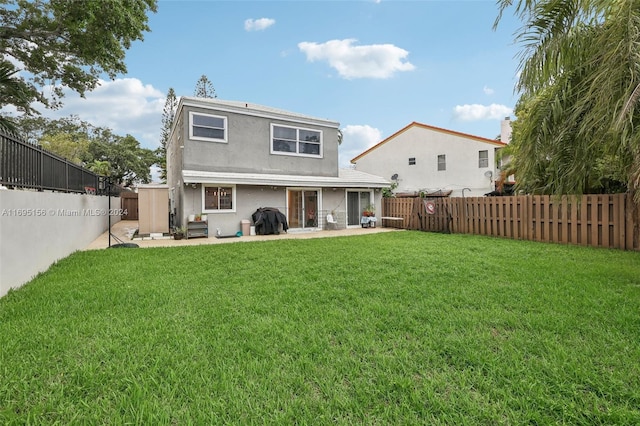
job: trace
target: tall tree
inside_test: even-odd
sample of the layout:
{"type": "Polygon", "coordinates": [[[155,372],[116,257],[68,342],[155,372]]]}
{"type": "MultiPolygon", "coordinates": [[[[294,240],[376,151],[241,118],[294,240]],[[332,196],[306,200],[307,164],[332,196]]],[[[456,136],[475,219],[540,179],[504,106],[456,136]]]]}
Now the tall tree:
{"type": "Polygon", "coordinates": [[[208,78],[204,73],[197,82],[194,93],[195,97],[208,98],[217,98],[212,82],[208,78]]]}
{"type": "Polygon", "coordinates": [[[89,141],[86,135],[79,134],[59,133],[47,134],[40,140],[40,145],[47,150],[59,155],[76,164],[83,165],[89,158],[89,141]]]}
{"type": "Polygon", "coordinates": [[[50,107],[58,107],[63,93],[63,87],[67,87],[81,94],[96,87],[99,75],[106,74],[113,78],[119,73],[126,73],[125,50],[130,48],[132,42],[143,39],[143,33],[149,31],[147,12],[156,12],[156,0],[48,0],[0,0],[0,64],[16,63],[31,75],[30,79],[14,78],[13,84],[19,85],[25,97],[0,97],[0,106],[15,105],[19,110],[30,111],[32,102],[39,101],[50,107]],[[52,87],[51,92],[45,95],[41,87],[52,87]]]}
{"type": "Polygon", "coordinates": [[[638,104],[640,97],[640,2],[634,0],[498,0],[500,10],[496,26],[503,12],[512,6],[517,16],[523,20],[523,25],[515,38],[522,46],[518,89],[521,95],[516,110],[519,124],[514,124],[514,158],[519,186],[528,190],[557,194],[578,194],[602,189],[603,179],[621,179],[628,190],[634,193],[636,201],[640,203],[640,132],[635,130],[640,123],[638,104]]]}
{"type": "Polygon", "coordinates": [[[149,183],[151,179],[149,167],[160,162],[156,151],[140,147],[139,143],[133,136],[127,135],[123,137],[113,133],[111,129],[102,127],[96,127],[74,116],[53,120],[42,117],[29,117],[23,116],[18,119],[20,129],[26,131],[27,142],[38,143],[64,157],[73,161],[80,160],[81,164],[100,174],[114,177],[115,181],[124,186],[129,186],[136,183],[149,183]]]}
{"type": "MultiPolygon", "coordinates": [[[[26,113],[31,111],[29,104],[29,96],[20,81],[16,76],[18,72],[14,65],[8,62],[4,62],[0,61],[0,99],[5,100],[3,102],[18,105],[25,105],[24,109],[26,113]]],[[[7,130],[13,132],[17,131],[14,121],[9,117],[0,114],[0,129],[7,130]]]]}
{"type": "Polygon", "coordinates": [[[120,136],[115,135],[108,129],[98,129],[89,146],[89,151],[94,162],[96,161],[107,162],[112,166],[109,174],[119,185],[127,187],[137,183],[149,183],[151,180],[150,167],[159,162],[158,156],[154,150],[142,148],[137,140],[132,135],[120,136]]]}
{"type": "Polygon", "coordinates": [[[87,122],[83,121],[76,115],[72,115],[58,119],[52,119],[40,116],[35,116],[23,115],[15,118],[16,124],[20,131],[20,136],[30,143],[37,144],[41,142],[42,138],[46,135],[51,135],[59,133],[71,134],[75,137],[83,137],[91,139],[93,133],[97,128],[87,122]]]}
{"type": "Polygon", "coordinates": [[[167,144],[169,140],[171,130],[175,117],[178,101],[173,88],[169,88],[163,111],[160,146],[157,150],[157,154],[159,158],[160,177],[163,182],[165,182],[167,177],[166,172],[167,165],[166,152],[167,144]]]}

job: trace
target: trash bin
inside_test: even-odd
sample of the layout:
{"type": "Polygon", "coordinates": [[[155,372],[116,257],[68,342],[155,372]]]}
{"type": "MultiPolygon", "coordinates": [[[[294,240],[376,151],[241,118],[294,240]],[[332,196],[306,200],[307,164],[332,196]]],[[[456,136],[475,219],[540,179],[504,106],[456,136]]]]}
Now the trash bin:
{"type": "Polygon", "coordinates": [[[248,220],[241,220],[241,227],[242,235],[247,236],[251,235],[250,234],[250,221],[248,220]]]}

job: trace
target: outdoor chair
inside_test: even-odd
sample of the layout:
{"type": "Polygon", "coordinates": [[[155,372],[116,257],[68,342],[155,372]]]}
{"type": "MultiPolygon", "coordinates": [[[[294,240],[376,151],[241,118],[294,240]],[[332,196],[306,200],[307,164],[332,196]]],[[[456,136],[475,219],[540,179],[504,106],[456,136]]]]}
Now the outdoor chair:
{"type": "Polygon", "coordinates": [[[326,228],[330,229],[330,227],[334,227],[332,228],[338,230],[338,223],[337,221],[332,214],[328,214],[326,218],[328,227],[326,228]]]}

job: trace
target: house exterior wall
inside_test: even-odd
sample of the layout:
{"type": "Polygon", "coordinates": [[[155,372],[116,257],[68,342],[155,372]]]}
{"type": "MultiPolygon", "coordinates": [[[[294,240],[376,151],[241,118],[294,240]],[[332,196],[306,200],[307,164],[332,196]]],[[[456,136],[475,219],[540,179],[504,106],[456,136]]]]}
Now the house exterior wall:
{"type": "Polygon", "coordinates": [[[338,176],[338,136],[337,127],[324,126],[314,122],[294,117],[290,119],[263,115],[258,112],[237,112],[214,106],[193,106],[189,104],[179,112],[182,125],[180,130],[184,145],[183,169],[203,171],[278,174],[313,176],[338,176]],[[277,124],[322,131],[322,155],[318,158],[271,153],[271,124],[277,124]],[[190,127],[189,116],[190,111],[226,117],[228,129],[227,143],[195,140],[189,138],[190,127]]]}
{"type": "Polygon", "coordinates": [[[373,149],[355,161],[355,169],[390,179],[393,175],[398,174],[398,186],[394,192],[428,192],[440,190],[452,190],[452,196],[461,196],[463,188],[470,188],[465,192],[464,196],[480,196],[493,190],[493,182],[496,177],[495,156],[495,149],[497,145],[447,132],[443,132],[417,126],[411,126],[373,149]],[[479,167],[479,151],[486,151],[488,158],[487,167],[479,167]],[[438,155],[445,155],[446,163],[446,170],[438,171],[438,155]],[[409,158],[415,158],[415,165],[409,165],[409,158]],[[491,178],[484,174],[491,171],[491,178]]]}
{"type": "MultiPolygon", "coordinates": [[[[253,226],[252,215],[258,208],[265,207],[273,207],[278,209],[284,213],[286,204],[286,188],[274,188],[263,186],[249,186],[239,185],[235,187],[236,195],[235,211],[231,212],[227,212],[223,211],[214,213],[208,212],[207,217],[210,237],[215,236],[218,227],[223,235],[227,235],[234,234],[241,229],[241,220],[250,220],[253,226]]],[[[198,184],[195,189],[190,185],[185,186],[184,191],[184,207],[182,212],[182,217],[186,219],[191,214],[200,214],[202,211],[202,185],[198,184]]]]}
{"type": "MultiPolygon", "coordinates": [[[[339,123],[263,106],[214,99],[182,98],[179,103],[167,150],[167,180],[174,226],[185,226],[189,215],[207,214],[210,237],[218,230],[225,235],[235,234],[241,227],[241,220],[250,220],[253,213],[260,207],[275,207],[289,218],[288,189],[318,191],[318,207],[295,211],[310,215],[309,210],[316,210],[317,228],[325,228],[326,214],[333,209],[323,204],[328,200],[332,206],[341,206],[342,215],[336,214],[346,224],[346,192],[344,180],[378,188],[378,208],[380,208],[380,179],[373,176],[356,177],[352,174],[345,178],[339,171],[338,154],[338,135],[339,123]],[[296,129],[300,153],[273,152],[273,125],[296,129]],[[232,209],[218,210],[217,205],[204,212],[204,187],[214,187],[209,196],[220,188],[233,188],[232,209]],[[315,142],[313,132],[321,132],[319,156],[301,151],[315,147],[315,142]],[[267,183],[271,174],[276,181],[300,182],[302,186],[289,187],[267,183]],[[192,121],[197,116],[199,121],[197,127],[200,136],[194,135],[192,121]],[[325,188],[327,181],[331,184],[335,181],[337,188],[325,188]],[[202,177],[208,173],[219,178],[202,177]],[[254,179],[257,174],[263,177],[258,180],[254,179]],[[322,182],[314,186],[313,182],[322,182]]],[[[290,148],[287,131],[279,135],[280,148],[290,148]]],[[[310,226],[304,220],[302,226],[310,226]]],[[[229,201],[225,195],[224,204],[229,201]]]]}
{"type": "Polygon", "coordinates": [[[183,199],[184,195],[182,190],[183,184],[181,174],[182,170],[184,142],[184,122],[181,116],[176,116],[175,130],[172,134],[173,137],[169,139],[166,149],[167,161],[167,182],[169,189],[170,210],[171,220],[170,226],[181,227],[182,218],[181,213],[183,210],[183,199]]]}
{"type": "MultiPolygon", "coordinates": [[[[278,187],[238,185],[236,189],[236,212],[206,213],[210,237],[214,237],[218,228],[223,235],[231,235],[241,230],[241,220],[249,220],[253,226],[252,215],[258,209],[264,207],[271,207],[276,208],[288,216],[287,193],[288,188],[278,187]]],[[[348,190],[355,190],[366,191],[365,189],[325,188],[307,188],[318,190],[319,203],[317,215],[319,228],[327,229],[326,215],[335,211],[335,216],[338,221],[338,227],[342,229],[347,227],[346,217],[347,213],[347,207],[346,194],[348,190]]],[[[198,184],[195,189],[190,185],[184,186],[184,208],[180,214],[185,219],[190,215],[200,214],[202,210],[202,185],[198,184]]],[[[376,212],[381,212],[381,192],[372,190],[376,212]]],[[[298,187],[294,189],[302,189],[298,187]]]]}

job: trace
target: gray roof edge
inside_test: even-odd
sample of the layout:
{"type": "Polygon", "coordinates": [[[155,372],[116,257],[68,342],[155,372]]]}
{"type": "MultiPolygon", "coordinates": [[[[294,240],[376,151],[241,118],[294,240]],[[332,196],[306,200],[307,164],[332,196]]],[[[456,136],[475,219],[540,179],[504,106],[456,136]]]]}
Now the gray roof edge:
{"type": "Polygon", "coordinates": [[[184,183],[206,183],[229,184],[251,185],[260,186],[298,186],[333,187],[348,188],[355,187],[382,188],[390,186],[390,182],[380,177],[361,172],[353,173],[343,176],[332,177],[320,176],[282,175],[278,174],[252,173],[212,172],[208,172],[193,170],[183,170],[182,175],[184,183]]]}
{"type": "Polygon", "coordinates": [[[263,105],[240,101],[220,100],[216,98],[201,98],[184,96],[180,98],[180,104],[186,106],[211,107],[220,110],[245,114],[263,116],[280,119],[294,121],[310,122],[313,124],[323,125],[329,127],[339,128],[340,123],[336,121],[303,114],[280,109],[263,105]]]}

